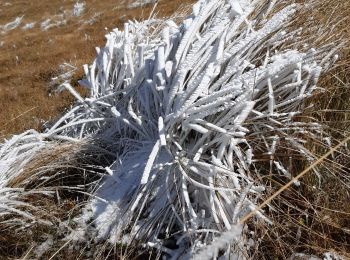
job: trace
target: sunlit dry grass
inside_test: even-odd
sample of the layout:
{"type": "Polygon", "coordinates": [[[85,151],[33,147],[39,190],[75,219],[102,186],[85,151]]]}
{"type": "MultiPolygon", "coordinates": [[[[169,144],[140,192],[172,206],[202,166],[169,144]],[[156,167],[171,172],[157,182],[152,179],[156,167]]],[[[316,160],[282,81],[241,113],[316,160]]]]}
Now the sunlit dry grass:
{"type": "MultiPolygon", "coordinates": [[[[40,128],[43,120],[53,119],[74,100],[68,93],[48,96],[51,91],[49,87],[50,78],[58,74],[58,66],[64,62],[70,62],[79,68],[73,82],[82,75],[81,64],[90,63],[95,55],[94,47],[103,45],[105,32],[103,28],[122,27],[124,22],[129,18],[135,17],[140,18],[148,16],[152,7],[148,6],[141,9],[128,9],[124,6],[117,6],[116,1],[86,1],[87,9],[82,17],[72,19],[64,26],[43,32],[37,27],[26,32],[19,29],[9,32],[0,39],[5,42],[0,51],[0,124],[0,136],[21,132],[29,128],[40,128]],[[92,16],[97,12],[101,12],[93,25],[81,25],[80,20],[92,16]]],[[[349,179],[350,158],[347,150],[343,149],[322,162],[319,170],[322,174],[321,180],[314,174],[308,174],[302,180],[302,189],[290,188],[271,204],[277,211],[273,212],[274,224],[269,230],[257,230],[262,240],[255,259],[271,259],[275,257],[287,257],[293,252],[304,252],[320,255],[325,252],[335,250],[345,255],[350,252],[350,234],[349,179]]],[[[350,61],[349,46],[350,32],[348,28],[350,13],[350,1],[334,1],[320,1],[317,6],[300,15],[293,26],[314,25],[329,25],[329,38],[319,42],[321,45],[326,40],[344,43],[337,66],[321,78],[319,86],[324,89],[310,101],[311,108],[306,111],[305,118],[312,115],[333,135],[333,145],[350,134],[350,61]]],[[[0,24],[4,24],[25,13],[24,22],[41,21],[50,15],[59,13],[60,7],[70,9],[76,1],[44,1],[34,0],[29,3],[22,1],[13,1],[13,6],[1,7],[0,24]]],[[[185,1],[161,1],[158,7],[160,16],[173,14],[185,1]]],[[[316,155],[320,156],[330,148],[322,147],[311,140],[308,148],[316,155]]],[[[271,193],[284,184],[281,179],[272,179],[271,193]]],[[[305,36],[306,42],[314,44],[320,39],[315,33],[305,36]]],[[[295,175],[305,167],[301,161],[294,164],[295,175]]],[[[0,243],[9,239],[0,235],[0,243]]],[[[16,255],[24,255],[23,251],[16,255]]]]}
{"type": "MultiPolygon", "coordinates": [[[[256,254],[257,259],[270,259],[274,257],[285,258],[296,252],[302,252],[321,256],[324,252],[336,252],[347,260],[350,256],[350,208],[349,204],[350,196],[349,176],[350,162],[349,149],[343,147],[326,159],[317,167],[318,173],[312,172],[307,173],[301,180],[301,187],[290,187],[271,203],[270,211],[275,224],[268,230],[258,232],[262,239],[259,250],[256,254]]],[[[336,46],[341,46],[339,53],[339,58],[333,69],[321,77],[318,85],[319,89],[307,105],[306,111],[302,116],[307,120],[313,118],[322,125],[326,133],[330,134],[329,146],[325,147],[311,137],[307,146],[317,159],[350,135],[350,31],[348,26],[350,22],[350,1],[316,1],[315,5],[301,11],[291,27],[295,28],[303,27],[304,42],[300,45],[308,44],[313,47],[321,46],[331,42],[336,46]]],[[[294,177],[306,167],[308,163],[299,161],[293,158],[294,177]]],[[[284,180],[271,178],[272,186],[270,195],[285,184],[284,180]]],[[[309,3],[309,0],[301,0],[296,2],[309,3]]]]}

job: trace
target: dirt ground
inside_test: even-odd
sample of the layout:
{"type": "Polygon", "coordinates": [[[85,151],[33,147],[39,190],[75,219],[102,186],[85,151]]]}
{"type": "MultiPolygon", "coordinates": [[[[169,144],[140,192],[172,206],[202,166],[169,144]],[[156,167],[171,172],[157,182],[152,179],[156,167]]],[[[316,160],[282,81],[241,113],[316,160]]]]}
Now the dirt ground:
{"type": "MultiPolygon", "coordinates": [[[[40,130],[45,121],[52,120],[65,110],[74,100],[69,93],[64,92],[56,94],[51,79],[61,74],[60,65],[64,63],[69,63],[77,68],[73,77],[73,83],[82,76],[82,65],[91,63],[95,55],[95,47],[104,45],[106,32],[116,27],[121,28],[128,19],[142,19],[148,16],[153,8],[152,4],[144,4],[139,7],[132,7],[133,1],[103,0],[85,0],[85,9],[80,16],[73,16],[73,7],[77,0],[34,0],[30,1],[18,0],[0,0],[0,138],[7,137],[12,134],[20,133],[27,129],[35,129],[40,130]],[[18,27],[12,30],[5,31],[3,26],[23,16],[22,20],[18,27]],[[24,29],[25,24],[35,23],[31,29],[24,29]],[[45,31],[45,21],[52,27],[45,31]]],[[[157,17],[166,17],[184,8],[185,5],[194,0],[176,0],[168,1],[160,0],[156,9],[157,17]]]]}

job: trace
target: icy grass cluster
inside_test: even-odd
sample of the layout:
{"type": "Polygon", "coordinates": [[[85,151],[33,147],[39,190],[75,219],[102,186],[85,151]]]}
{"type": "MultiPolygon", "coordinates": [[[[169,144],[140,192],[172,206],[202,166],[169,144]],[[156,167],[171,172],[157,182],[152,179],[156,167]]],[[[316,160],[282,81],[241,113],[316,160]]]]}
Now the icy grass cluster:
{"type": "MultiPolygon", "coordinates": [[[[70,83],[72,79],[72,78],[75,74],[77,69],[75,66],[66,62],[65,62],[59,66],[59,75],[51,78],[50,86],[53,87],[57,86],[61,86],[64,83],[70,83]]],[[[65,88],[63,86],[62,88],[59,88],[55,91],[60,92],[65,88]]]]}
{"type": "MultiPolygon", "coordinates": [[[[306,132],[319,130],[318,124],[298,122],[293,118],[302,111],[304,101],[315,90],[317,80],[323,68],[327,68],[330,56],[323,60],[324,51],[311,49],[305,52],[281,47],[291,39],[297,36],[298,31],[286,32],[284,28],[298,7],[294,5],[288,6],[267,20],[268,15],[264,11],[272,11],[272,5],[260,6],[256,2],[230,1],[201,1],[193,7],[193,14],[178,27],[170,21],[165,23],[158,38],[148,38],[143,24],[127,24],[123,33],[116,30],[107,36],[107,44],[90,68],[85,67],[86,77],[82,84],[91,89],[91,97],[83,102],[96,111],[90,120],[97,120],[99,112],[110,120],[102,134],[106,138],[112,140],[118,139],[118,159],[107,171],[110,176],[106,177],[97,194],[106,201],[94,200],[91,204],[91,216],[101,239],[110,238],[112,243],[137,240],[174,257],[191,253],[213,240],[217,233],[230,229],[243,216],[254,208],[265,187],[258,182],[259,170],[258,158],[254,159],[255,155],[268,157],[272,171],[291,178],[289,162],[281,161],[275,154],[281,143],[309,160],[314,158],[304,147],[300,137],[306,132]]],[[[100,131],[98,126],[93,130],[94,124],[83,124],[92,131],[100,131]]],[[[67,134],[84,136],[83,132],[73,132],[71,128],[67,134]]],[[[257,216],[269,223],[261,211],[257,216]]],[[[84,131],[81,127],[73,131],[84,131]]]]}
{"type": "MultiPolygon", "coordinates": [[[[85,10],[86,6],[86,2],[76,2],[74,5],[72,10],[66,10],[61,14],[55,15],[40,22],[40,25],[41,29],[45,31],[55,27],[58,27],[66,24],[69,19],[73,16],[77,17],[82,15],[85,10]]],[[[0,31],[3,35],[4,34],[9,31],[16,29],[22,22],[24,16],[20,16],[22,17],[17,17],[12,21],[4,25],[0,25],[0,31]]],[[[30,22],[32,23],[27,23],[21,28],[25,30],[33,29],[36,23],[37,22],[30,22]]]]}
{"type": "Polygon", "coordinates": [[[82,15],[86,8],[86,4],[85,2],[81,2],[77,1],[74,5],[72,10],[66,10],[61,14],[55,15],[43,21],[42,21],[40,25],[41,29],[45,31],[55,27],[59,27],[66,24],[73,17],[78,17],[82,15]]]}
{"type": "Polygon", "coordinates": [[[127,5],[129,6],[126,6],[131,9],[133,8],[137,8],[142,7],[145,5],[149,4],[153,4],[157,2],[157,0],[136,0],[131,3],[127,5]]]}
{"type": "Polygon", "coordinates": [[[73,9],[73,15],[76,16],[80,16],[84,11],[86,7],[86,6],[85,2],[76,2],[73,9]]]}
{"type": "MultiPolygon", "coordinates": [[[[202,255],[212,254],[222,249],[230,256],[230,243],[239,241],[238,248],[245,251],[245,236],[237,226],[243,216],[255,209],[265,189],[264,184],[260,182],[261,166],[260,161],[267,162],[271,172],[291,178],[291,162],[294,156],[301,156],[311,161],[313,157],[304,146],[302,136],[306,133],[317,134],[320,128],[319,124],[299,122],[295,116],[302,112],[304,100],[313,94],[319,76],[333,61],[334,52],[329,47],[299,51],[296,47],[299,31],[286,31],[286,26],[291,20],[299,6],[291,5],[272,15],[275,1],[200,0],[193,8],[193,13],[179,27],[172,21],[149,21],[125,24],[124,31],[114,30],[107,36],[106,47],[97,50],[98,56],[91,66],[84,66],[86,78],[80,83],[90,89],[90,96],[84,99],[67,83],[63,84],[78,100],[78,104],[42,134],[32,132],[17,136],[0,146],[0,174],[5,177],[0,189],[6,189],[6,179],[18,174],[40,147],[56,140],[75,142],[92,137],[111,144],[106,154],[116,156],[115,162],[106,169],[106,175],[81,217],[86,223],[80,223],[80,230],[90,225],[97,231],[95,239],[115,243],[139,243],[143,246],[155,249],[175,259],[191,255],[214,241],[214,251],[203,250],[202,255]],[[215,240],[223,232],[223,236],[215,240]]],[[[267,223],[271,223],[260,210],[256,215],[267,223]]],[[[0,214],[8,211],[8,206],[0,208],[0,214]]]]}
{"type": "Polygon", "coordinates": [[[7,32],[15,29],[20,25],[22,21],[24,16],[20,16],[22,17],[16,17],[15,20],[12,21],[4,25],[0,25],[0,32],[3,34],[7,32]]]}
{"type": "Polygon", "coordinates": [[[22,199],[31,194],[42,194],[47,195],[51,192],[44,190],[27,190],[23,188],[36,176],[24,176],[24,170],[34,157],[43,149],[53,147],[54,143],[50,143],[43,141],[40,134],[32,130],[30,130],[20,135],[12,137],[11,139],[0,145],[0,208],[1,224],[4,224],[3,219],[11,218],[10,220],[6,220],[5,224],[10,224],[19,228],[25,228],[30,223],[40,223],[49,224],[42,220],[38,219],[27,210],[35,208],[34,207],[22,199]],[[24,179],[20,187],[14,187],[16,179],[24,179]]]}
{"type": "Polygon", "coordinates": [[[24,30],[26,30],[33,29],[36,23],[37,22],[30,22],[32,23],[27,23],[21,28],[24,30]]]}

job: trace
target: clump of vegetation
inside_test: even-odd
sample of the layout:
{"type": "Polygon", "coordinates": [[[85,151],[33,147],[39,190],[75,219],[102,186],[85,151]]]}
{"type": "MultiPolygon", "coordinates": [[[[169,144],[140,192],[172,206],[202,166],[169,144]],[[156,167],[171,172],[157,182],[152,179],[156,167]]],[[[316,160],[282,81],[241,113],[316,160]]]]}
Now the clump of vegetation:
{"type": "Polygon", "coordinates": [[[314,9],[322,10],[323,4],[316,1],[305,5],[264,1],[216,1],[200,1],[194,5],[192,14],[179,26],[169,20],[149,19],[141,23],[127,22],[123,31],[115,30],[108,34],[106,47],[99,49],[97,57],[91,66],[84,66],[85,78],[79,82],[91,91],[85,99],[68,83],[62,84],[78,101],[71,110],[41,133],[30,131],[14,137],[0,146],[1,191],[4,195],[1,210],[1,228],[20,250],[13,247],[7,255],[58,256],[64,252],[80,252],[74,258],[135,257],[141,253],[152,257],[192,257],[200,259],[224,256],[243,258],[269,259],[273,257],[306,257],[310,255],[346,255],[349,248],[348,221],[349,207],[341,204],[348,195],[348,131],[342,126],[335,129],[326,113],[340,111],[340,118],[347,115],[349,109],[340,102],[332,102],[325,106],[325,92],[340,93],[326,85],[335,80],[346,84],[346,74],[340,75],[346,64],[339,56],[346,57],[347,42],[340,37],[345,34],[338,27],[343,21],[329,19],[320,27],[316,16],[305,21],[307,28],[298,28],[298,20],[314,9]],[[14,243],[17,234],[29,235],[37,231],[32,248],[14,243]],[[57,209],[52,216],[42,213],[61,204],[71,204],[75,210],[66,215],[57,209]]]}

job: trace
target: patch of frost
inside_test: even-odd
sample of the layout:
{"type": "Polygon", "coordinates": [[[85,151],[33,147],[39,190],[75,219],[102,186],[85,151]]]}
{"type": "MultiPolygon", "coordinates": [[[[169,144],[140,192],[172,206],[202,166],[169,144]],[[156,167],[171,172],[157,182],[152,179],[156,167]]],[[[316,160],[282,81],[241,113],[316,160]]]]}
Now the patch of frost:
{"type": "Polygon", "coordinates": [[[54,242],[52,237],[49,237],[48,239],[36,248],[35,253],[35,254],[37,258],[41,258],[43,255],[44,254],[53,246],[54,242]]]}
{"type": "Polygon", "coordinates": [[[101,15],[102,13],[100,12],[96,12],[98,13],[95,13],[92,17],[87,20],[82,23],[84,24],[93,25],[101,15]]]}
{"type": "MultiPolygon", "coordinates": [[[[58,76],[51,78],[51,82],[50,83],[51,86],[55,86],[60,85],[64,83],[70,83],[72,78],[75,73],[75,72],[77,69],[76,67],[70,64],[65,62],[59,66],[59,72],[60,74],[58,76]]],[[[57,89],[57,92],[61,92],[63,90],[61,89],[57,89]]]]}
{"type": "Polygon", "coordinates": [[[156,3],[156,0],[137,0],[133,2],[127,6],[129,9],[136,8],[143,6],[143,5],[156,3]]]}
{"type": "Polygon", "coordinates": [[[84,12],[86,4],[84,3],[86,2],[79,3],[81,2],[76,2],[73,9],[73,15],[75,16],[79,16],[84,12]]]}
{"type": "Polygon", "coordinates": [[[33,23],[28,23],[23,26],[22,29],[25,30],[31,29],[34,28],[35,24],[37,23],[35,22],[31,22],[33,23]]]}
{"type": "Polygon", "coordinates": [[[65,25],[67,23],[66,19],[66,15],[64,14],[59,14],[61,15],[57,15],[51,18],[49,18],[41,22],[41,29],[45,31],[55,27],[60,27],[58,26],[65,25]]]}
{"type": "Polygon", "coordinates": [[[334,252],[326,252],[328,253],[324,253],[324,258],[322,259],[327,260],[345,260],[345,258],[339,255],[334,252]]]}

